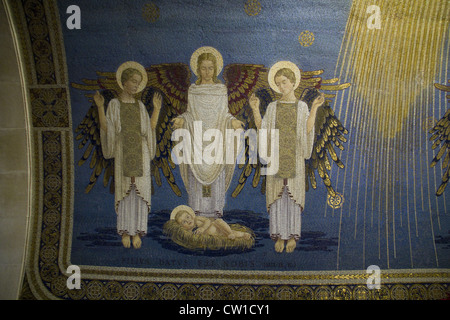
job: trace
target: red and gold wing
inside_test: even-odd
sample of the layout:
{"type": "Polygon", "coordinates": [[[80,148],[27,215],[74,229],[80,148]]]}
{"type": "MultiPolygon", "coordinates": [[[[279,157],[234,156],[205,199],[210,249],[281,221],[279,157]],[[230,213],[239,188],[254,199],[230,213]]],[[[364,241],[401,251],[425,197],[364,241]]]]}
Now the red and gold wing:
{"type": "Polygon", "coordinates": [[[250,116],[249,112],[251,112],[250,108],[246,108],[248,105],[248,99],[251,95],[253,93],[260,89],[264,88],[269,89],[269,84],[267,79],[268,71],[269,70],[262,65],[246,64],[229,64],[224,69],[223,75],[228,91],[229,109],[231,114],[240,120],[245,122],[250,116]]]}
{"type": "Polygon", "coordinates": [[[183,63],[171,63],[169,64],[162,64],[154,65],[147,69],[148,77],[148,87],[152,87],[157,89],[165,95],[169,101],[176,114],[180,115],[186,111],[187,103],[188,91],[190,84],[191,73],[188,65],[183,63]]]}
{"type": "MultiPolygon", "coordinates": [[[[175,194],[181,195],[181,191],[176,184],[172,171],[175,167],[170,158],[170,151],[172,147],[171,135],[172,131],[170,123],[173,118],[181,114],[186,110],[187,102],[187,94],[190,82],[190,70],[186,64],[179,63],[154,65],[147,69],[148,80],[147,87],[135,97],[144,102],[151,117],[153,109],[152,100],[154,92],[160,92],[163,97],[163,102],[156,131],[157,149],[155,158],[152,162],[152,174],[158,186],[162,184],[159,170],[161,170],[175,194]]],[[[97,72],[97,79],[82,79],[83,84],[71,83],[72,87],[86,92],[85,96],[89,99],[91,105],[85,117],[75,130],[78,134],[76,139],[80,140],[79,149],[87,148],[77,164],[82,165],[90,158],[90,166],[92,172],[86,192],[90,191],[96,183],[99,176],[104,173],[103,183],[105,187],[110,183],[110,190],[114,193],[114,160],[103,158],[100,141],[100,131],[97,108],[93,100],[93,96],[98,89],[105,98],[105,108],[107,108],[109,101],[121,91],[117,83],[115,72],[97,72]]]]}
{"type": "MultiPolygon", "coordinates": [[[[344,135],[348,133],[334,113],[330,105],[335,97],[335,91],[343,90],[349,87],[350,83],[338,84],[339,78],[327,79],[322,79],[323,70],[301,71],[301,80],[299,86],[296,90],[296,96],[305,101],[310,109],[312,101],[307,100],[312,96],[307,96],[306,93],[315,90],[325,91],[325,105],[318,110],[315,126],[315,140],[311,159],[306,161],[306,189],[310,185],[315,189],[317,185],[315,174],[317,170],[331,196],[335,194],[328,172],[332,169],[329,157],[342,169],[344,165],[338,157],[334,148],[343,149],[343,144],[347,141],[344,135]]],[[[255,128],[251,109],[248,104],[248,98],[254,91],[261,102],[260,110],[263,117],[267,107],[270,102],[280,98],[269,86],[268,79],[268,69],[260,65],[233,64],[225,67],[224,76],[228,88],[230,111],[234,116],[246,124],[245,128],[255,128]]],[[[265,194],[265,177],[260,174],[262,163],[251,164],[246,157],[245,165],[239,165],[241,172],[237,185],[232,193],[232,197],[237,197],[250,177],[253,173],[252,186],[257,187],[262,181],[261,190],[265,194]]],[[[249,146],[246,142],[246,154],[249,146]]]]}
{"type": "Polygon", "coordinates": [[[173,147],[171,121],[178,116],[185,112],[187,107],[187,98],[191,75],[188,65],[180,63],[154,65],[147,69],[149,81],[147,86],[142,95],[142,100],[151,116],[153,109],[153,95],[158,91],[163,97],[162,105],[156,129],[156,153],[155,157],[152,161],[151,171],[157,185],[162,186],[161,172],[173,191],[177,196],[181,196],[181,191],[176,182],[172,170],[176,168],[172,160],[170,152],[173,147]]]}

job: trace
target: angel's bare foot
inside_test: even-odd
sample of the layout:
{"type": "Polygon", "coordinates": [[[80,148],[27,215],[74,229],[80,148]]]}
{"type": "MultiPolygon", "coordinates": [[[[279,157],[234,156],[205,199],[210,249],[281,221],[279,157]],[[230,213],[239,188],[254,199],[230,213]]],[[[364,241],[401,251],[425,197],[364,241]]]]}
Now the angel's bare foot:
{"type": "Polygon", "coordinates": [[[276,242],[275,245],[275,251],[280,253],[284,251],[285,243],[285,241],[279,238],[276,242]]]}
{"type": "Polygon", "coordinates": [[[288,240],[286,246],[286,252],[288,253],[292,253],[296,247],[296,240],[293,238],[292,238],[288,240]]]}
{"type": "Polygon", "coordinates": [[[126,234],[123,234],[122,237],[122,243],[125,248],[130,248],[131,241],[130,240],[130,236],[126,234]]]}
{"type": "Polygon", "coordinates": [[[133,247],[136,249],[139,249],[140,248],[142,243],[141,239],[139,235],[134,235],[132,238],[133,247]]]}
{"type": "Polygon", "coordinates": [[[233,240],[236,238],[236,234],[233,232],[228,235],[228,239],[233,240]]]}

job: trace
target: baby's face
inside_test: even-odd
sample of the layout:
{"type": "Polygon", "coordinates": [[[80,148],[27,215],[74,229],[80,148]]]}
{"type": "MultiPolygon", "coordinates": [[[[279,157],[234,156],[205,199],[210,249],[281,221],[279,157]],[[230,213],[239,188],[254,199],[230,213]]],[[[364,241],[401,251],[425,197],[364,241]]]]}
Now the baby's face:
{"type": "Polygon", "coordinates": [[[192,230],[194,227],[194,220],[192,216],[186,212],[185,211],[182,215],[182,216],[180,219],[180,223],[182,227],[183,228],[187,230],[192,230]]]}

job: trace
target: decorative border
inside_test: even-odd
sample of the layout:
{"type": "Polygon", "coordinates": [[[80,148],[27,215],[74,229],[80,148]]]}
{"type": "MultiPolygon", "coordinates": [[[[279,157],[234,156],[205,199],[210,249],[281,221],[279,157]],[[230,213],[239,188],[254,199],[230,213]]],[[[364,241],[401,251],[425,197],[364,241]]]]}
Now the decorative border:
{"type": "Polygon", "coordinates": [[[366,285],[368,275],[363,271],[315,272],[259,272],[237,271],[144,269],[81,266],[81,290],[69,290],[66,284],[69,275],[65,273],[70,263],[71,236],[74,193],[73,143],[70,100],[63,42],[56,0],[3,0],[10,16],[24,67],[23,74],[26,84],[26,94],[33,125],[33,205],[26,262],[26,272],[21,295],[21,299],[86,299],[91,300],[110,299],[283,299],[442,299],[449,295],[450,269],[428,269],[390,270],[388,274],[381,274],[382,284],[380,290],[369,290],[366,285]]]}

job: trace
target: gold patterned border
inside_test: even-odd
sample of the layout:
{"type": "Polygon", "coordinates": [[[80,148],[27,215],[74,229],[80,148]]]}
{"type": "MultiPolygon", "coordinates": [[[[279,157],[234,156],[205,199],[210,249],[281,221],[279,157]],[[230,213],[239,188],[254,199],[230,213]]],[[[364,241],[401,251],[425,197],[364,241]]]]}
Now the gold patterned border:
{"type": "Polygon", "coordinates": [[[81,266],[81,288],[73,290],[67,288],[67,268],[70,264],[70,254],[74,192],[73,143],[70,100],[63,42],[56,0],[3,0],[12,23],[24,67],[23,74],[26,84],[28,106],[33,125],[33,209],[30,226],[26,262],[26,273],[21,295],[21,299],[85,299],[89,300],[110,299],[258,299],[266,300],[277,299],[285,300],[292,299],[443,299],[449,295],[450,270],[434,269],[393,270],[381,274],[381,289],[369,290],[366,284],[369,275],[363,271],[311,272],[265,272],[121,268],[81,266]]]}

